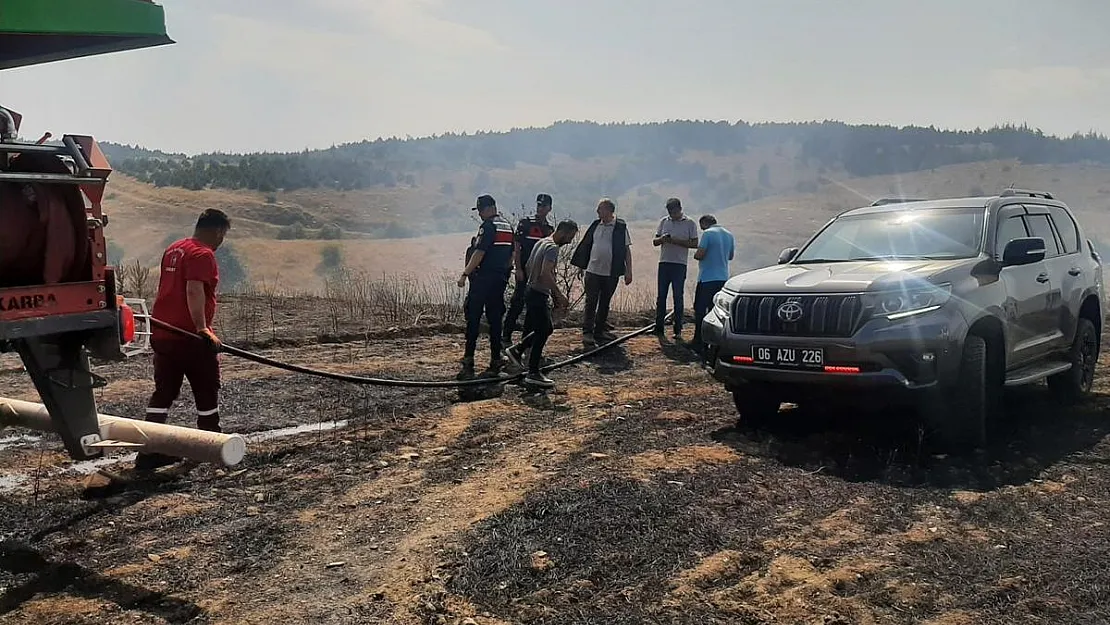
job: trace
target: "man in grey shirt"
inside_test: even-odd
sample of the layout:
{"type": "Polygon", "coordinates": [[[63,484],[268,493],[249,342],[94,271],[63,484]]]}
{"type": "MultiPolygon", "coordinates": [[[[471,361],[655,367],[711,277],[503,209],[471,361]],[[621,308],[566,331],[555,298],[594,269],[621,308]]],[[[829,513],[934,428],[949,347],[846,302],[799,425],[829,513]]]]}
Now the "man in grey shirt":
{"type": "Polygon", "coordinates": [[[684,216],[680,200],[676,198],[669,198],[666,203],[668,215],[660,221],[652,244],[661,248],[658,269],[658,286],[655,334],[662,335],[664,331],[668,289],[672,291],[674,307],[673,325],[675,339],[681,339],[684,303],[684,284],[686,279],[689,251],[698,247],[698,234],[696,222],[684,216]]]}
{"type": "Polygon", "coordinates": [[[546,388],[554,386],[553,382],[542,373],[541,366],[543,349],[554,328],[549,302],[553,299],[556,310],[563,312],[569,307],[569,301],[558,287],[556,273],[560,248],[573,240],[579,230],[574,220],[564,220],[558,224],[551,236],[542,239],[535,244],[525,266],[527,277],[527,291],[525,295],[525,318],[524,333],[527,338],[518,346],[510,349],[510,357],[519,361],[524,350],[529,349],[528,370],[524,381],[528,385],[546,388]]]}

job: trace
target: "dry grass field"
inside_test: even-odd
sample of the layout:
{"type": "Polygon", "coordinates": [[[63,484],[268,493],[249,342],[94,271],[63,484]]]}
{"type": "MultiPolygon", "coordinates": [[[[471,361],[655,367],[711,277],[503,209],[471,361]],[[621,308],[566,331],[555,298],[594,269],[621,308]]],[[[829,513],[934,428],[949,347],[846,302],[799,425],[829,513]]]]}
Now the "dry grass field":
{"type": "MultiPolygon", "coordinates": [[[[112,216],[108,236],[125,250],[125,259],[155,266],[167,235],[188,233],[198,211],[205,207],[223,208],[236,220],[230,240],[247,271],[249,281],[286,291],[322,291],[324,281],[319,267],[325,247],[338,247],[345,266],[366,276],[402,276],[410,280],[436,285],[459,270],[471,232],[398,239],[368,239],[350,235],[342,241],[276,240],[280,226],[295,215],[309,223],[387,221],[403,214],[415,220],[426,202],[417,188],[352,192],[301,191],[280,195],[276,204],[267,203],[266,194],[240,191],[156,188],[115,173],[105,206],[112,216]]],[[[952,166],[903,175],[825,181],[815,193],[777,195],[718,211],[719,221],[736,235],[739,244],[733,272],[773,263],[781,247],[800,244],[834,214],[884,196],[948,197],[979,193],[993,193],[1010,185],[1050,190],[1074,208],[1091,235],[1110,240],[1110,168],[1090,165],[1028,166],[1006,160],[952,166]]],[[[658,251],[650,246],[655,219],[632,221],[635,256],[640,271],[626,298],[631,302],[649,302],[655,287],[653,270],[658,251]]],[[[770,171],[788,184],[794,174],[784,158],[770,171]]],[[[684,196],[685,188],[652,188],[662,196],[684,196]]],[[[519,211],[519,198],[503,199],[504,209],[519,211]]],[[[496,173],[529,178],[529,168],[496,173]]],[[[469,195],[457,202],[459,213],[468,214],[469,195]]],[[[635,202],[635,192],[619,198],[618,203],[635,202]]],[[[699,215],[699,207],[688,202],[688,214],[699,215]]],[[[697,157],[713,166],[712,156],[697,157]]],[[[695,280],[691,266],[690,293],[695,280]]],[[[752,158],[775,158],[772,153],[752,158]]]]}

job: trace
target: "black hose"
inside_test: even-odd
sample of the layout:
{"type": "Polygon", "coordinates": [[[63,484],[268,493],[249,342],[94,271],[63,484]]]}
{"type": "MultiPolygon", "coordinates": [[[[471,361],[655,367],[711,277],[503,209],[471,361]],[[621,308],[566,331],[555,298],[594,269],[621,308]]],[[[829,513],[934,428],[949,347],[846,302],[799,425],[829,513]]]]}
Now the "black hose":
{"type": "MultiPolygon", "coordinates": [[[[654,322],[649,325],[643,327],[630,333],[617,338],[609,342],[577,355],[560,362],[555,363],[541,369],[544,373],[579,362],[584,359],[598,353],[616,346],[636,337],[651,331],[655,328],[656,324],[654,322]]],[[[669,321],[673,315],[673,311],[668,313],[664,318],[664,322],[669,321]]]]}
{"type": "MultiPolygon", "coordinates": [[[[429,381],[385,379],[330,372],[275,360],[262,355],[224,344],[220,351],[257,363],[297,373],[361,385],[415,388],[455,388],[484,386],[514,382],[524,378],[524,372],[513,375],[465,380],[451,380],[429,381]]],[[[546,372],[576,363],[590,356],[620,344],[654,329],[655,323],[653,323],[598,347],[560,362],[554,363],[541,369],[546,372]]],[[[150,323],[180,336],[197,340],[206,340],[199,335],[151,317],[150,323]]],[[[671,318],[672,312],[667,315],[666,319],[671,318]]]]}

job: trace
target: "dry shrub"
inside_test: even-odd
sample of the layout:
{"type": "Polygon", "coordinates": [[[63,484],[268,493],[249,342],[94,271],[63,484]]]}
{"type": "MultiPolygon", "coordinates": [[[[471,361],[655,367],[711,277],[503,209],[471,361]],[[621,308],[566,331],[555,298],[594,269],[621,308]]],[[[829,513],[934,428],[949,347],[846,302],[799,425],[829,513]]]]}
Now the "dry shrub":
{"type": "Polygon", "coordinates": [[[584,298],[584,291],[582,287],[582,279],[579,269],[571,264],[575,245],[566,245],[560,248],[556,272],[556,281],[559,288],[569,301],[572,311],[584,298]]]}
{"type": "Polygon", "coordinates": [[[424,322],[445,323],[460,319],[465,291],[458,288],[453,279],[445,275],[435,279],[423,279],[409,275],[389,275],[373,276],[364,272],[341,267],[324,280],[324,297],[331,324],[337,333],[341,322],[355,322],[368,328],[378,323],[394,326],[415,326],[424,322]]]}
{"type": "Polygon", "coordinates": [[[121,263],[116,272],[118,292],[123,295],[136,298],[148,299],[153,296],[156,285],[152,279],[153,267],[145,266],[137,259],[128,263],[121,263]]]}
{"type": "MultiPolygon", "coordinates": [[[[231,341],[266,342],[315,338],[360,336],[378,331],[460,323],[463,319],[463,305],[467,290],[458,288],[454,275],[431,277],[406,274],[378,274],[340,266],[324,277],[322,291],[290,289],[275,281],[244,284],[235,294],[223,296],[216,324],[225,339],[231,341]]],[[[620,282],[611,309],[618,314],[640,314],[654,310],[655,295],[654,280],[649,276],[627,286],[620,282]]],[[[578,270],[569,264],[569,254],[561,255],[557,277],[574,310],[580,309],[584,296],[578,270]]],[[[687,303],[692,304],[693,290],[688,288],[687,303]]]]}

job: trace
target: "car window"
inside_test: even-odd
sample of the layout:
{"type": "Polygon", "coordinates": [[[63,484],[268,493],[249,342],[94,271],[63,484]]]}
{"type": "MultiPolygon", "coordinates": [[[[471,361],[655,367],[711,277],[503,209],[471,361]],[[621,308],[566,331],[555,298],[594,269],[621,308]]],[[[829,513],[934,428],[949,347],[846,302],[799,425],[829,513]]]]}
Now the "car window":
{"type": "Polygon", "coordinates": [[[1016,214],[999,222],[996,238],[996,252],[1000,258],[1007,244],[1012,240],[1029,236],[1026,231],[1024,223],[1021,214],[1016,214]]]}
{"type": "Polygon", "coordinates": [[[1063,248],[1063,253],[1068,254],[1074,253],[1078,251],[1080,247],[1078,230],[1074,220],[1065,209],[1049,205],[1048,210],[1052,221],[1060,238],[1060,243],[1063,248]]]}
{"type": "Polygon", "coordinates": [[[1047,214],[1026,215],[1027,223],[1032,236],[1044,239],[1046,246],[1046,258],[1054,257],[1060,254],[1059,248],[1047,214]]]}

